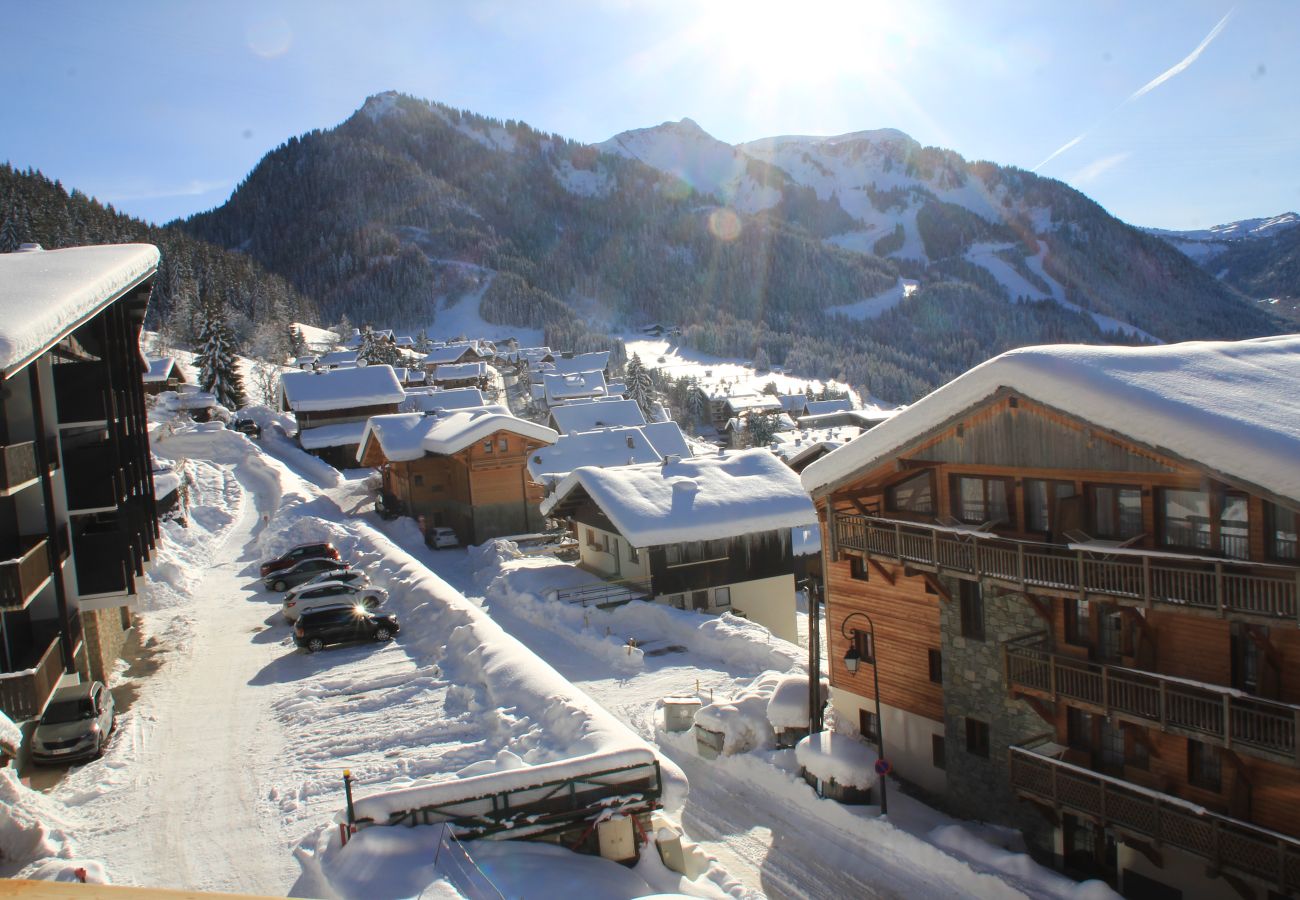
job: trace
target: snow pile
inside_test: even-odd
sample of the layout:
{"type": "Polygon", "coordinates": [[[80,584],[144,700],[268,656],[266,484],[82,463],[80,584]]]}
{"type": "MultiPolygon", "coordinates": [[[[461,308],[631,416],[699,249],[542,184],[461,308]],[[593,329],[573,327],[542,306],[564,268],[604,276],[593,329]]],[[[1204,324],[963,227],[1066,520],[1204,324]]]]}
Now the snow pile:
{"type": "Polygon", "coordinates": [[[50,251],[37,250],[0,254],[0,372],[9,375],[29,362],[68,332],[97,313],[130,288],[142,282],[156,270],[160,256],[157,248],[149,244],[121,244],[115,245],[76,247],[50,251]]]}
{"type": "Polygon", "coordinates": [[[1192,342],[1154,347],[1039,346],[1010,351],[978,366],[805,469],[802,477],[805,488],[817,492],[901,451],[913,441],[1004,388],[1129,437],[1285,497],[1300,498],[1300,395],[1293,388],[1300,379],[1300,334],[1233,342],[1192,342]]]}
{"type": "Polygon", "coordinates": [[[725,455],[692,458],[658,465],[638,465],[607,469],[584,467],[572,471],[542,503],[541,512],[547,516],[576,489],[581,487],[634,547],[648,547],[690,541],[722,539],[750,533],[794,528],[815,521],[816,513],[796,474],[768,450],[758,448],[725,455]]]}
{"type": "Polygon", "coordinates": [[[855,736],[828,731],[806,736],[796,745],[795,752],[798,763],[810,774],[824,782],[834,781],[839,786],[866,790],[874,786],[879,779],[873,768],[877,758],[876,752],[855,736]]]}
{"type": "Polygon", "coordinates": [[[7,767],[0,770],[0,876],[30,879],[68,881],[74,880],[73,871],[78,868],[86,868],[88,879],[98,883],[107,883],[104,866],[96,861],[85,861],[74,858],[75,849],[66,819],[68,812],[61,803],[20,783],[15,769],[7,767]]]}
{"type": "Polygon", "coordinates": [[[392,366],[385,364],[319,372],[286,371],[281,375],[280,388],[284,405],[295,412],[319,412],[400,403],[406,396],[392,366]]]}
{"type": "MultiPolygon", "coordinates": [[[[804,673],[791,673],[784,676],[777,682],[767,706],[767,717],[770,724],[777,730],[795,729],[807,729],[810,721],[809,706],[809,677],[804,673]]],[[[823,704],[827,695],[827,683],[823,679],[822,686],[823,704]]]]}
{"type": "Polygon", "coordinates": [[[4,712],[0,710],[0,753],[13,758],[17,756],[22,743],[22,734],[20,729],[4,712]]]}
{"type": "Polygon", "coordinates": [[[775,740],[772,724],[768,720],[768,707],[774,693],[785,677],[781,672],[768,671],[762,673],[747,686],[731,697],[718,699],[700,708],[695,715],[696,727],[723,735],[724,741],[722,752],[727,755],[771,748],[775,740]]]}

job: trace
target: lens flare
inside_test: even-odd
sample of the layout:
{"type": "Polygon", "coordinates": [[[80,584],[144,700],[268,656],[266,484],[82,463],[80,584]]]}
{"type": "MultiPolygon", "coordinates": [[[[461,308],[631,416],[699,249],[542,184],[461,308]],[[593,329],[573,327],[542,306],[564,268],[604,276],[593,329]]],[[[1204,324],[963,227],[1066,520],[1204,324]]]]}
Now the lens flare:
{"type": "Polygon", "coordinates": [[[713,235],[720,240],[728,242],[733,241],[740,236],[742,229],[742,222],[735,212],[727,208],[719,208],[710,213],[708,221],[708,228],[713,235]]]}
{"type": "Polygon", "coordinates": [[[245,30],[246,41],[249,48],[256,55],[266,59],[270,59],[281,56],[289,50],[292,44],[293,34],[288,22],[281,16],[271,15],[247,23],[245,30]]]}

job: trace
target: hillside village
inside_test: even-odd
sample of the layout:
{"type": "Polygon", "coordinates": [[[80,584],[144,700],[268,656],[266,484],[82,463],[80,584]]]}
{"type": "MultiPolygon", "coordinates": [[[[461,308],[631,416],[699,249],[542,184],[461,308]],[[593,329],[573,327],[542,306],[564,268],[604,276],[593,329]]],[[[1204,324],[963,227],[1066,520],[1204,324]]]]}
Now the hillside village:
{"type": "Polygon", "coordinates": [[[500,896],[583,885],[601,896],[835,895],[1134,896],[1276,897],[1300,889],[1297,765],[1300,468],[1299,337],[1127,347],[1046,346],[1010,352],[981,365],[905,409],[884,409],[835,387],[721,361],[685,366],[671,350],[671,326],[626,342],[632,355],[528,346],[498,335],[405,335],[370,325],[341,334],[301,323],[275,372],[238,356],[217,322],[202,346],[162,354],[143,325],[159,255],[149,244],[0,253],[0,364],[4,385],[3,519],[12,553],[4,568],[0,848],[6,875],[326,896],[500,896]],[[153,816],[138,816],[141,791],[157,798],[153,816]]]}

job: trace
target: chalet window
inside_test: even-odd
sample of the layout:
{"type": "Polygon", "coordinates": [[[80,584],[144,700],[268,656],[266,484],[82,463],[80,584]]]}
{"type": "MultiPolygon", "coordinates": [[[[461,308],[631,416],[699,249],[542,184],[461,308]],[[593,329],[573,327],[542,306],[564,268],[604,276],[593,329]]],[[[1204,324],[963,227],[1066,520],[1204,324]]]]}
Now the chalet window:
{"type": "Polygon", "coordinates": [[[941,650],[937,649],[930,649],[927,651],[928,657],[928,669],[929,679],[931,683],[942,684],[943,680],[942,669],[942,657],[941,650]]]}
{"type": "Polygon", "coordinates": [[[1226,556],[1241,559],[1248,559],[1250,555],[1249,544],[1249,526],[1248,499],[1244,494],[1234,493],[1225,493],[1220,498],[1219,529],[1219,552],[1226,556]]]}
{"type": "Polygon", "coordinates": [[[965,476],[954,476],[952,480],[952,503],[954,516],[964,522],[978,524],[990,522],[1001,523],[1010,523],[1008,500],[1010,489],[1008,479],[965,476]]]}
{"type": "Polygon", "coordinates": [[[413,476],[413,483],[418,486],[422,486],[424,483],[424,478],[422,474],[417,474],[413,476]]]}
{"type": "Polygon", "coordinates": [[[932,765],[939,770],[946,770],[946,756],[945,737],[941,735],[935,734],[931,736],[932,754],[932,765]]]}
{"type": "Polygon", "coordinates": [[[1222,789],[1221,759],[1218,748],[1201,742],[1188,739],[1188,782],[1197,787],[1216,792],[1222,789]]]}
{"type": "Polygon", "coordinates": [[[1300,556],[1297,551],[1297,531],[1300,524],[1300,514],[1293,510],[1283,508],[1275,504],[1269,503],[1267,532],[1269,556],[1275,560],[1296,561],[1300,556]]]}
{"type": "Polygon", "coordinates": [[[1217,539],[1212,527],[1213,515],[1210,493],[1198,490],[1166,489],[1161,491],[1162,543],[1166,546],[1184,549],[1218,551],[1235,558],[1249,558],[1248,502],[1244,494],[1226,493],[1217,497],[1219,510],[1217,539]]]}
{"type": "Polygon", "coordinates": [[[1100,738],[1100,764],[1102,769],[1106,771],[1122,771],[1126,759],[1125,738],[1125,730],[1117,724],[1113,726],[1106,718],[1099,718],[1100,738]]]}
{"type": "Polygon", "coordinates": [[[934,514],[934,494],[932,472],[924,471],[887,488],[885,498],[887,507],[890,511],[929,514],[934,514]]]}
{"type": "Polygon", "coordinates": [[[677,544],[665,545],[665,559],[667,565],[676,565],[682,563],[682,545],[677,544]]]}
{"type": "Polygon", "coordinates": [[[1125,540],[1142,535],[1142,508],[1140,488],[1111,485],[1090,485],[1087,490],[1090,517],[1089,531],[1094,537],[1116,540],[1125,540]]]}
{"type": "Polygon", "coordinates": [[[1231,625],[1231,682],[1233,687],[1252,693],[1258,691],[1260,664],[1260,642],[1267,642],[1269,629],[1265,626],[1252,626],[1237,622],[1231,625]],[[1262,631],[1262,637],[1256,636],[1262,631]]]}
{"type": "Polygon", "coordinates": [[[874,651],[874,634],[871,632],[855,631],[853,632],[854,642],[854,647],[862,663],[874,664],[875,660],[874,651]]]}
{"type": "Polygon", "coordinates": [[[1126,766],[1143,770],[1149,769],[1150,761],[1149,747],[1145,739],[1145,735],[1140,726],[1131,725],[1124,728],[1127,742],[1126,746],[1125,761],[1126,766]]]}
{"type": "Polygon", "coordinates": [[[984,608],[981,585],[976,582],[962,580],[960,584],[960,607],[961,633],[963,637],[981,641],[985,640],[984,608]]]}
{"type": "Polygon", "coordinates": [[[678,609],[685,610],[685,594],[673,594],[668,597],[669,604],[678,609]]]}
{"type": "Polygon", "coordinates": [[[601,545],[595,530],[588,528],[586,531],[586,543],[588,547],[595,549],[599,548],[601,545]]]}
{"type": "Polygon", "coordinates": [[[697,611],[703,611],[708,609],[708,590],[698,590],[692,592],[691,596],[692,608],[697,611]]]}
{"type": "Polygon", "coordinates": [[[1091,643],[1091,609],[1088,600],[1064,599],[1064,614],[1065,638],[1068,643],[1088,647],[1091,643]]]}
{"type": "Polygon", "coordinates": [[[730,592],[730,587],[722,587],[714,590],[714,607],[730,607],[731,603],[730,592]]]}
{"type": "Polygon", "coordinates": [[[502,437],[498,439],[498,449],[503,452],[507,451],[509,446],[508,438],[502,437]]]}
{"type": "Polygon", "coordinates": [[[869,580],[869,576],[865,559],[857,556],[849,556],[850,568],[850,575],[852,579],[865,581],[869,580]]]}
{"type": "Polygon", "coordinates": [[[1071,707],[1066,710],[1067,742],[1070,747],[1080,751],[1091,752],[1094,746],[1093,733],[1093,716],[1079,709],[1071,707]]]}
{"type": "Polygon", "coordinates": [[[988,758],[990,754],[990,736],[988,723],[972,718],[965,718],[966,738],[966,749],[968,753],[984,758],[988,758]]]}
{"type": "Polygon", "coordinates": [[[864,710],[859,710],[859,730],[862,737],[867,740],[874,741],[878,740],[878,720],[875,713],[864,710]]]}
{"type": "Polygon", "coordinates": [[[1074,495],[1075,491],[1073,483],[1064,481],[1054,481],[1039,479],[1026,479],[1023,483],[1025,510],[1025,524],[1027,530],[1047,534],[1057,528],[1057,505],[1059,501],[1074,495]]]}
{"type": "Polygon", "coordinates": [[[483,442],[483,448],[484,452],[490,454],[494,452],[493,441],[489,438],[483,442]]]}
{"type": "Polygon", "coordinates": [[[637,548],[633,546],[629,543],[627,546],[627,558],[630,563],[639,563],[639,554],[637,548]]]}

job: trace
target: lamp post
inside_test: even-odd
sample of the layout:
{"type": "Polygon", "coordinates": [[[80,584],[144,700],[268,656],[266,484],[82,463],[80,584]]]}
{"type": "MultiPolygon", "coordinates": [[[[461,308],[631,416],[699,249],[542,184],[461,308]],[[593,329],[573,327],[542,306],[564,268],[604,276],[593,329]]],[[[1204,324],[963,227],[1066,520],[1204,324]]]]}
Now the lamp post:
{"type": "MultiPolygon", "coordinates": [[[[878,655],[874,632],[874,624],[867,612],[855,611],[845,617],[841,624],[841,636],[852,641],[844,657],[845,668],[851,674],[856,674],[861,659],[855,639],[851,639],[846,629],[852,619],[858,616],[867,620],[871,637],[871,660],[873,675],[873,686],[876,711],[876,741],[879,761],[885,760],[883,745],[883,720],[881,709],[878,674],[878,655]]],[[[887,815],[887,775],[883,773],[879,775],[881,794],[881,815],[887,815]]],[[[859,629],[852,629],[855,636],[859,629]]]]}

